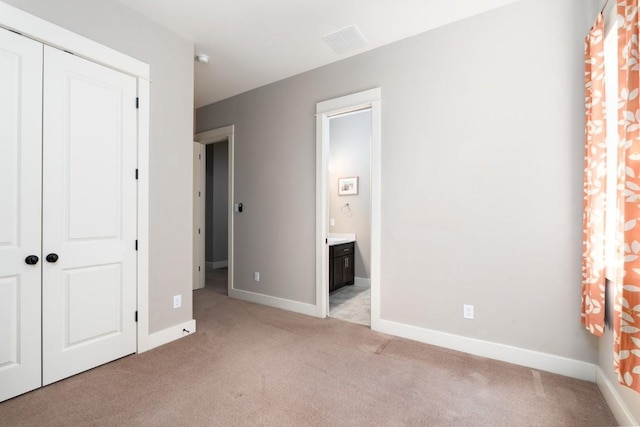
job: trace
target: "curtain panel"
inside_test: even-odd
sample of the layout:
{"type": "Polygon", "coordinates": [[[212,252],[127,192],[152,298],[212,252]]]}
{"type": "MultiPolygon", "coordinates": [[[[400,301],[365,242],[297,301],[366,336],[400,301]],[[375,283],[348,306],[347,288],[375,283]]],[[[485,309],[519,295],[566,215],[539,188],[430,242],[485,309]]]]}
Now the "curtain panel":
{"type": "Polygon", "coordinates": [[[638,17],[638,0],[617,0],[618,30],[618,127],[619,139],[618,162],[618,227],[623,239],[618,263],[620,267],[615,279],[616,293],[614,308],[614,359],[615,369],[620,383],[640,392],[640,101],[639,96],[640,86],[638,41],[640,24],[638,17]]]}
{"type": "Polygon", "coordinates": [[[605,257],[606,140],[604,59],[604,16],[600,14],[585,40],[585,95],[586,115],[583,220],[582,294],[582,304],[581,321],[590,332],[598,336],[604,333],[605,257]]]}

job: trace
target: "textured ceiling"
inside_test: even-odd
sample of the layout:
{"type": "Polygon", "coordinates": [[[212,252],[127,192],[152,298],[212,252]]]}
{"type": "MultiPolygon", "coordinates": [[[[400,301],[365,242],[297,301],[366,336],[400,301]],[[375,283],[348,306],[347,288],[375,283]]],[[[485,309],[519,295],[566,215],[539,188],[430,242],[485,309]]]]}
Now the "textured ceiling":
{"type": "Polygon", "coordinates": [[[346,58],[353,55],[512,3],[519,0],[274,0],[117,0],[195,43],[195,52],[207,54],[210,58],[209,65],[195,63],[195,107],[200,107],[267,84],[346,58]],[[366,47],[344,54],[338,54],[323,40],[322,36],[353,24],[357,26],[369,43],[366,47]]]}

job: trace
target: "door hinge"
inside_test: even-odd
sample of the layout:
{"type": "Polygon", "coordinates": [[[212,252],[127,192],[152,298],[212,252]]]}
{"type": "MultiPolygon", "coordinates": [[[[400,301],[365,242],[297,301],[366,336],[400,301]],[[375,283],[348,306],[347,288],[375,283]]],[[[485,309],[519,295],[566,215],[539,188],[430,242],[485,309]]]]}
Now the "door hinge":
{"type": "Polygon", "coordinates": [[[140,108],[139,107],[139,99],[140,98],[136,97],[136,109],[140,108]]]}
{"type": "Polygon", "coordinates": [[[325,239],[325,244],[328,244],[328,238],[325,239]]]}
{"type": "Polygon", "coordinates": [[[135,322],[138,322],[138,312],[136,309],[135,314],[135,322]]]}
{"type": "Polygon", "coordinates": [[[138,248],[138,241],[136,238],[135,243],[135,249],[137,252],[138,248]]]}
{"type": "Polygon", "coordinates": [[[198,267],[198,271],[201,271],[201,267],[199,265],[198,267]]]}
{"type": "Polygon", "coordinates": [[[198,191],[198,197],[201,197],[201,193],[202,192],[198,191]]]}
{"type": "Polygon", "coordinates": [[[198,158],[201,159],[201,155],[200,153],[198,158]]]}
{"type": "Polygon", "coordinates": [[[135,171],[135,179],[138,180],[139,178],[139,171],[137,168],[135,171]]]}
{"type": "Polygon", "coordinates": [[[198,234],[201,234],[201,230],[200,227],[198,230],[198,234]]]}

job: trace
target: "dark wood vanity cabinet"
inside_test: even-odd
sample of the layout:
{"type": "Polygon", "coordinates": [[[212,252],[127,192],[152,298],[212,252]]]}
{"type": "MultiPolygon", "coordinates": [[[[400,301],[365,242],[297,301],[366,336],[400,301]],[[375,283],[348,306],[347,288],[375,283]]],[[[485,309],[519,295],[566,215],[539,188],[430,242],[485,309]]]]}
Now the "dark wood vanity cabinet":
{"type": "Polygon", "coordinates": [[[354,285],[354,242],[349,243],[334,245],[329,247],[329,291],[331,292],[346,285],[354,285]]]}

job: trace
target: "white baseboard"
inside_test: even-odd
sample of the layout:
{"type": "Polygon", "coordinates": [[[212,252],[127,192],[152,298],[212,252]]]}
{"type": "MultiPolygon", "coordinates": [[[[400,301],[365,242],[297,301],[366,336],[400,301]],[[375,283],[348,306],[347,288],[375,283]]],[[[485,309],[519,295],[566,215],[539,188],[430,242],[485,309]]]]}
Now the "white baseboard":
{"type": "Polygon", "coordinates": [[[266,305],[272,307],[290,311],[311,316],[317,316],[317,309],[315,305],[300,302],[276,297],[266,295],[248,291],[235,289],[229,289],[229,297],[251,302],[266,305]]]}
{"type": "Polygon", "coordinates": [[[506,362],[593,382],[595,382],[595,371],[596,365],[590,363],[549,354],[491,342],[446,333],[380,319],[371,326],[373,330],[433,345],[506,362]]]}
{"type": "Polygon", "coordinates": [[[228,267],[228,262],[226,259],[225,261],[221,261],[211,262],[207,261],[206,264],[206,268],[211,269],[216,269],[228,267]]]}
{"type": "Polygon", "coordinates": [[[196,329],[196,323],[195,318],[191,320],[151,334],[149,335],[148,346],[147,350],[163,345],[191,334],[195,333],[196,329]]]}
{"type": "Polygon", "coordinates": [[[633,416],[611,382],[608,379],[599,366],[596,366],[596,383],[618,423],[623,426],[635,426],[640,425],[638,422],[639,420],[635,420],[633,416]]]}
{"type": "Polygon", "coordinates": [[[366,287],[370,288],[371,286],[371,280],[368,278],[355,277],[354,281],[354,285],[360,287],[366,287]]]}

